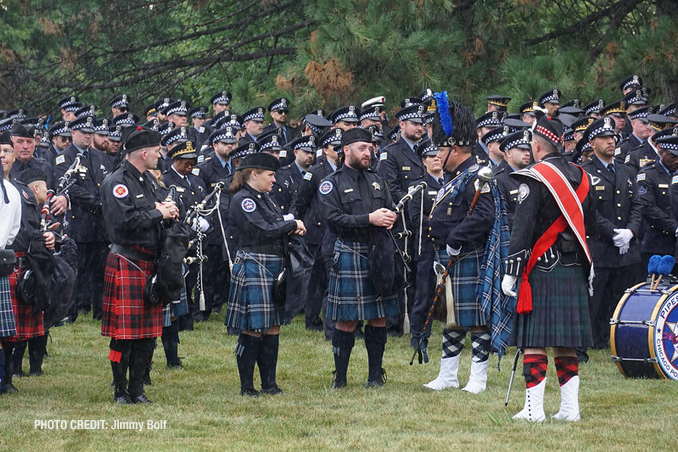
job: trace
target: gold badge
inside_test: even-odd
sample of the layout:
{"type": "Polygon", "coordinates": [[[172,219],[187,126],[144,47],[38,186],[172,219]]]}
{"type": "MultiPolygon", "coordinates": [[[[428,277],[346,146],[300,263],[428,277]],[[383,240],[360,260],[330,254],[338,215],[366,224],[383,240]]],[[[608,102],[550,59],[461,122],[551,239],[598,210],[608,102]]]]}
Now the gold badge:
{"type": "Polygon", "coordinates": [[[379,183],[375,182],[373,182],[372,185],[375,190],[381,190],[381,187],[379,183]]]}

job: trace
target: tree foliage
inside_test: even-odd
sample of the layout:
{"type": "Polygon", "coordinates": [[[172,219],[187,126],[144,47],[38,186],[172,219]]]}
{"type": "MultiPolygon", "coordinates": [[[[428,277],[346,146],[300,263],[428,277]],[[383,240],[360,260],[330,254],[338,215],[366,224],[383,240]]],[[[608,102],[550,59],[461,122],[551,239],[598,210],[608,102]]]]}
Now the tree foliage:
{"type": "Polygon", "coordinates": [[[100,106],[120,91],[132,95],[136,111],[160,96],[173,96],[204,104],[214,92],[226,88],[234,94],[234,108],[240,111],[252,105],[264,105],[277,94],[294,98],[293,114],[301,115],[313,108],[331,108],[385,94],[393,111],[401,98],[418,95],[422,89],[446,90],[454,97],[484,112],[484,96],[498,92],[515,98],[512,107],[557,86],[567,98],[618,100],[618,81],[633,73],[641,74],[652,91],[655,102],[676,100],[678,93],[678,33],[675,29],[678,9],[674,0],[341,0],[246,0],[242,1],[176,0],[61,2],[0,0],[0,107],[24,106],[42,112],[53,110],[58,97],[73,93],[100,106]]]}

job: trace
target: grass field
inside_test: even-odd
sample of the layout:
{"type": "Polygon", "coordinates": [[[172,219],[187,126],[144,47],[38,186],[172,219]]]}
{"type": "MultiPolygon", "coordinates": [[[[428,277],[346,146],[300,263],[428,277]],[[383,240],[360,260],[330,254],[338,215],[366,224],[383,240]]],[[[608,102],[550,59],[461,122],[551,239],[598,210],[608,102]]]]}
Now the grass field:
{"type": "MultiPolygon", "coordinates": [[[[161,345],[156,351],[153,382],[146,392],[154,405],[121,406],[112,403],[111,372],[107,358],[109,341],[99,335],[99,323],[81,317],[75,324],[53,329],[48,349],[53,358],[45,361],[43,376],[15,379],[20,393],[0,397],[0,449],[5,450],[295,450],[448,450],[459,448],[466,451],[619,450],[675,450],[678,446],[678,382],[663,380],[625,380],[609,359],[609,352],[593,352],[589,363],[580,367],[582,381],[581,400],[582,421],[577,423],[547,422],[541,425],[512,421],[510,416],[521,409],[525,394],[522,377],[517,376],[508,408],[504,408],[504,398],[514,350],[503,360],[501,372],[496,371],[496,356],[491,357],[488,391],[476,396],[455,389],[435,393],[421,386],[437,375],[440,354],[439,345],[432,346],[430,364],[409,366],[409,338],[389,338],[384,362],[389,378],[384,389],[363,389],[367,373],[367,359],[362,340],[356,343],[349,370],[349,388],[338,392],[330,390],[333,365],[330,346],[319,333],[306,332],[301,319],[282,329],[278,383],[286,393],[279,397],[241,398],[234,349],[236,338],[225,334],[223,314],[196,325],[196,331],[181,333],[180,356],[184,356],[184,370],[167,370],[161,345]],[[106,420],[109,430],[70,429],[72,420],[106,420]],[[35,430],[35,420],[66,420],[67,430],[35,430]],[[115,421],[145,423],[142,430],[110,430],[115,421]],[[147,420],[166,421],[166,429],[147,430],[147,420]]],[[[545,402],[547,416],[557,411],[560,398],[555,369],[551,358],[545,402]]],[[[471,353],[465,349],[459,375],[463,386],[467,380],[471,353]]],[[[439,329],[431,341],[438,343],[439,329]]]]}

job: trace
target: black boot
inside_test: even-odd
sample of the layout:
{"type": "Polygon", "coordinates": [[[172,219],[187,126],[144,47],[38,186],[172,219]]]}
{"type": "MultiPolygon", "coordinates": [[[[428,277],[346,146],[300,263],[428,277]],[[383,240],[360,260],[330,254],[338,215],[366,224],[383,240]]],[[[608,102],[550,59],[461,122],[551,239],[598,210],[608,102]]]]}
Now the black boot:
{"type": "Polygon", "coordinates": [[[235,351],[241,384],[241,395],[257,397],[260,393],[254,389],[253,376],[254,370],[262,340],[262,338],[240,333],[238,343],[235,351]]]}
{"type": "Polygon", "coordinates": [[[335,365],[333,389],[341,389],[345,387],[347,383],[347,371],[352,349],[355,343],[355,336],[354,332],[347,332],[340,330],[335,327],[332,338],[333,350],[335,365]]]}
{"type": "Polygon", "coordinates": [[[369,374],[366,387],[379,387],[383,386],[386,380],[385,370],[382,367],[384,351],[387,338],[387,329],[384,327],[375,327],[368,324],[365,328],[365,344],[368,356],[369,374]]]}
{"type": "Polygon", "coordinates": [[[28,341],[24,340],[25,341],[15,342],[14,347],[12,355],[12,376],[15,378],[19,378],[25,376],[22,368],[22,364],[26,349],[28,341]]]}
{"type": "Polygon", "coordinates": [[[171,326],[163,327],[161,339],[162,341],[168,367],[173,368],[183,368],[182,363],[178,355],[179,333],[179,329],[177,321],[173,321],[171,326]]]}
{"type": "Polygon", "coordinates": [[[263,334],[262,340],[257,359],[257,362],[260,372],[262,388],[261,393],[263,394],[276,395],[284,393],[278,386],[276,382],[276,374],[279,345],[279,335],[269,335],[263,334]]]}
{"type": "Polygon", "coordinates": [[[144,385],[151,386],[153,385],[150,374],[151,374],[153,361],[152,361],[156,344],[156,343],[154,338],[154,344],[152,349],[147,353],[145,371],[144,369],[143,381],[144,385]]]}
{"type": "Polygon", "coordinates": [[[42,367],[47,341],[47,334],[33,338],[28,341],[29,357],[30,368],[28,376],[39,376],[43,374],[42,367]]]}
{"type": "Polygon", "coordinates": [[[108,356],[111,361],[111,365],[113,377],[114,395],[114,402],[121,404],[133,404],[127,389],[128,382],[126,377],[130,359],[131,349],[131,345],[130,341],[118,341],[112,338],[111,343],[111,354],[108,356]],[[119,353],[119,356],[113,356],[119,353]],[[113,361],[115,359],[120,361],[113,361]]]}
{"type": "Polygon", "coordinates": [[[14,343],[10,342],[7,342],[3,344],[5,355],[5,369],[4,376],[0,390],[0,394],[7,393],[19,393],[18,389],[14,386],[12,382],[13,368],[13,361],[12,357],[13,355],[14,343]]]}
{"type": "Polygon", "coordinates": [[[147,364],[147,357],[153,346],[153,339],[139,339],[133,341],[130,357],[129,370],[129,384],[128,389],[130,397],[133,403],[139,403],[148,404],[153,403],[144,395],[144,386],[143,379],[147,364]]]}

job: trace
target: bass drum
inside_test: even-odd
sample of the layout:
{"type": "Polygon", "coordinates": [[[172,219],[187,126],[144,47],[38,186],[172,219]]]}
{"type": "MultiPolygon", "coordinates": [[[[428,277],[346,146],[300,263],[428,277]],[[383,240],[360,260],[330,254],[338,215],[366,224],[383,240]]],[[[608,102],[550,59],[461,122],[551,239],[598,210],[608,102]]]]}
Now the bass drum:
{"type": "Polygon", "coordinates": [[[678,380],[678,286],[661,285],[655,290],[650,290],[650,284],[642,283],[627,290],[620,300],[610,321],[611,327],[610,335],[612,354],[612,359],[626,378],[660,378],[678,380]]]}

